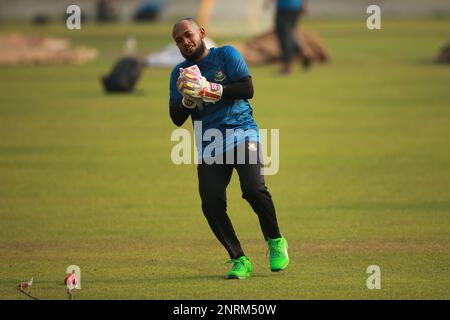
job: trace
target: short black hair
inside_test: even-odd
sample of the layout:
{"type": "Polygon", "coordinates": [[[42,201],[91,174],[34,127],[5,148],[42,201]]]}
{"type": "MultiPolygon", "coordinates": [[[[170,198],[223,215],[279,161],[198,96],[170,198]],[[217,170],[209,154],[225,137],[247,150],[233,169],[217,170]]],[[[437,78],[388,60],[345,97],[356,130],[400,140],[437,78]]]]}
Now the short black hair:
{"type": "Polygon", "coordinates": [[[172,33],[182,22],[187,21],[192,24],[196,25],[199,29],[201,27],[197,20],[193,18],[188,17],[179,20],[175,23],[172,29],[172,33]]]}

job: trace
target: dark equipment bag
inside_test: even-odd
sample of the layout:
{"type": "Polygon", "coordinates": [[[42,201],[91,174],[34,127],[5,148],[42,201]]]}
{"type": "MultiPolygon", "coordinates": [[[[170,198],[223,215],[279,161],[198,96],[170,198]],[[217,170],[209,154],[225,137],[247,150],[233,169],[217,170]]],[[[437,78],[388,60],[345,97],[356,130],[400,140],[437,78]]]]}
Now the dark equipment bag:
{"type": "Polygon", "coordinates": [[[141,73],[142,66],[138,59],[131,57],[124,57],[117,62],[109,75],[103,77],[102,80],[104,88],[107,92],[131,92],[139,78],[141,73]]]}

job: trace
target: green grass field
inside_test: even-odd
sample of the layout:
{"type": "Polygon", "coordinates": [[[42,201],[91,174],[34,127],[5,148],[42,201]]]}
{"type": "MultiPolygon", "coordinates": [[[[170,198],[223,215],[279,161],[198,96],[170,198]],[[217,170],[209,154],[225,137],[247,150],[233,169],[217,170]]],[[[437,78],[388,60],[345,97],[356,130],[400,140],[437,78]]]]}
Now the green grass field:
{"type": "MultiPolygon", "coordinates": [[[[0,299],[27,299],[14,289],[20,281],[34,276],[33,293],[43,299],[66,299],[64,280],[66,267],[74,263],[82,268],[81,290],[74,295],[79,299],[450,299],[450,68],[430,62],[450,35],[450,20],[383,20],[382,31],[367,31],[364,20],[305,20],[304,28],[318,33],[330,50],[333,63],[314,67],[309,73],[299,72],[290,78],[273,77],[277,66],[251,68],[256,90],[252,105],[260,128],[280,128],[281,160],[279,173],[266,179],[276,204],[280,226],[290,245],[291,265],[285,273],[272,274],[269,270],[266,249],[255,214],[241,196],[236,173],[228,189],[229,213],[246,252],[254,264],[255,276],[245,281],[225,281],[227,254],[212,234],[200,209],[195,166],[175,166],[170,162],[172,124],[168,116],[168,80],[170,69],[147,69],[132,95],[104,95],[98,79],[110,69],[121,50],[124,39],[130,34],[136,34],[141,54],[157,49],[170,42],[170,24],[149,25],[83,26],[82,31],[68,31],[63,24],[34,28],[29,25],[2,25],[1,33],[18,32],[70,37],[76,45],[96,46],[100,52],[99,60],[82,66],[0,66],[0,299]],[[381,290],[368,290],[366,268],[373,263],[381,268],[381,290]]],[[[215,37],[221,45],[237,40],[215,37]]],[[[189,121],[183,127],[192,129],[189,121]]]]}

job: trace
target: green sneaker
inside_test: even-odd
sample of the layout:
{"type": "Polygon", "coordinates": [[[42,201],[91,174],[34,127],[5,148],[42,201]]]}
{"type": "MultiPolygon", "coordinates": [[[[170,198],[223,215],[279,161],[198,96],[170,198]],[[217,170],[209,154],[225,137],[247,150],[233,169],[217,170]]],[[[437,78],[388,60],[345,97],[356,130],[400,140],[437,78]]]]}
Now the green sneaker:
{"type": "Polygon", "coordinates": [[[287,253],[288,248],[288,244],[285,238],[282,237],[277,239],[269,239],[268,242],[270,257],[270,268],[272,272],[277,272],[283,270],[288,266],[289,262],[288,251],[287,253]]]}
{"type": "Polygon", "coordinates": [[[232,259],[226,262],[226,264],[229,264],[233,263],[233,267],[232,268],[227,274],[227,278],[230,279],[245,279],[251,276],[253,271],[252,270],[251,262],[250,261],[247,257],[243,256],[236,259],[232,259]]]}

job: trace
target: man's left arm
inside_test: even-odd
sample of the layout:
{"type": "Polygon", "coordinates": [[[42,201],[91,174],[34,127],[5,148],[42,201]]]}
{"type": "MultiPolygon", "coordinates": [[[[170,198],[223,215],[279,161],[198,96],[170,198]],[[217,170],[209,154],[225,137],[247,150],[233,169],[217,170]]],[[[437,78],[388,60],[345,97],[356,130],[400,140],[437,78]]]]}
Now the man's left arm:
{"type": "Polygon", "coordinates": [[[254,91],[253,84],[251,76],[248,76],[236,82],[228,84],[223,86],[223,90],[222,99],[252,99],[254,95],[254,91]]]}
{"type": "Polygon", "coordinates": [[[185,94],[194,98],[199,98],[206,102],[210,102],[215,103],[220,100],[225,99],[249,99],[253,98],[254,92],[252,78],[246,63],[241,54],[234,48],[230,46],[226,46],[223,51],[225,66],[225,72],[229,79],[230,83],[223,85],[219,83],[210,82],[200,74],[195,74],[188,68],[182,70],[179,90],[185,94]]]}
{"type": "Polygon", "coordinates": [[[230,100],[235,99],[249,99],[253,98],[254,92],[252,79],[249,74],[242,74],[240,79],[225,85],[207,81],[205,77],[201,77],[200,84],[196,84],[188,79],[181,83],[181,88],[180,90],[189,96],[197,99],[201,99],[206,102],[210,102],[215,103],[221,100],[226,99],[230,100]]]}
{"type": "Polygon", "coordinates": [[[225,65],[225,71],[231,83],[224,85],[223,92],[223,99],[252,99],[254,95],[254,90],[253,83],[251,75],[247,65],[243,57],[238,50],[231,46],[224,47],[225,65]]]}

